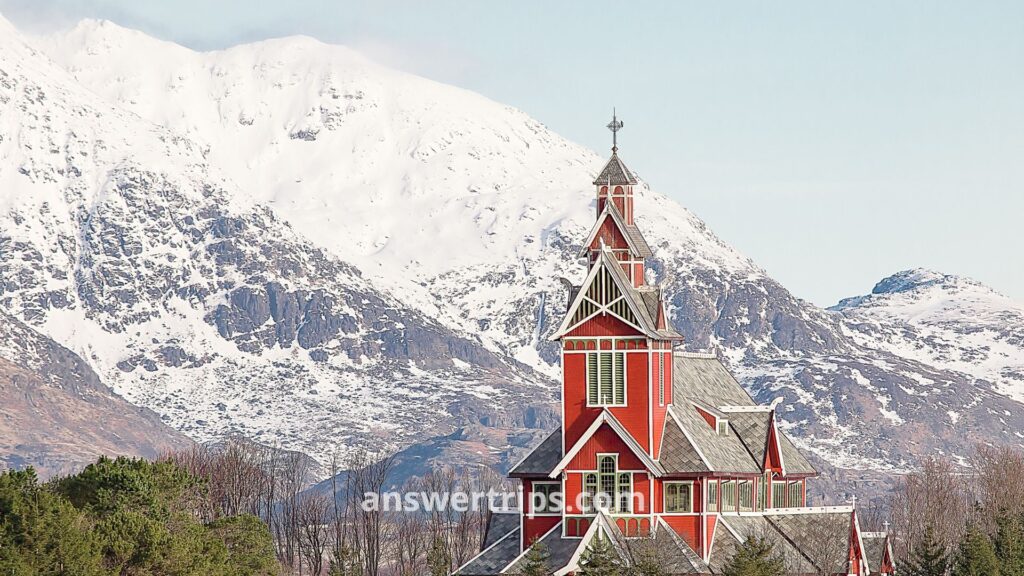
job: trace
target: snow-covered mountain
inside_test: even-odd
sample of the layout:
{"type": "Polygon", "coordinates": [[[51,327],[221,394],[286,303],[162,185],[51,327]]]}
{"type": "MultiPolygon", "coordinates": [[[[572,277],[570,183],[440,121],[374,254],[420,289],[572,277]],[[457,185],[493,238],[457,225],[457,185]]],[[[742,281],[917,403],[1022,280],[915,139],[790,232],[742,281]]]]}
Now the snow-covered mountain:
{"type": "MultiPolygon", "coordinates": [[[[516,110],[463,90],[381,67],[342,47],[290,37],[201,54],[106,22],[87,21],[55,37],[22,39],[11,27],[0,28],[0,249],[0,300],[0,304],[86,357],[116,390],[200,439],[234,430],[324,457],[334,440],[388,449],[469,427],[496,453],[527,445],[552,422],[558,352],[546,339],[567,304],[558,276],[583,277],[575,252],[594,218],[592,180],[603,157],[568,141],[516,110]]],[[[961,455],[980,439],[1020,443],[1024,409],[984,368],[909,355],[864,331],[852,313],[823,310],[795,297],[678,204],[644,186],[636,202],[639,223],[656,254],[652,279],[670,294],[670,313],[692,349],[717,349],[761,401],[781,400],[786,424],[799,443],[838,467],[881,469],[904,468],[919,454],[938,450],[961,455]]]]}
{"type": "Polygon", "coordinates": [[[997,391],[1024,402],[1024,304],[1015,301],[972,279],[920,269],[901,272],[881,280],[868,295],[845,299],[832,308],[844,315],[855,339],[869,346],[879,347],[903,357],[936,366],[981,377],[995,384],[997,391]]]}
{"type": "Polygon", "coordinates": [[[133,403],[154,409],[170,424],[202,441],[233,432],[325,457],[338,442],[380,450],[401,446],[420,436],[449,431],[452,410],[486,413],[499,405],[552,395],[545,379],[527,367],[489,351],[472,338],[457,334],[374,286],[357,269],[307,242],[268,208],[253,201],[211,165],[201,145],[111,104],[82,86],[4,23],[0,23],[0,260],[0,305],[86,358],[107,384],[133,403]]]}

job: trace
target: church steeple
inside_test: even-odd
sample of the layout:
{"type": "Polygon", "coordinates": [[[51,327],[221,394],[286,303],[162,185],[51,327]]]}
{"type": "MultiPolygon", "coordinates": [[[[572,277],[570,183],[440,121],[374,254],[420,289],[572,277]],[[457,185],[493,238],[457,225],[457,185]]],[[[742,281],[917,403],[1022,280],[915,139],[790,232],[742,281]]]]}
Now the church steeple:
{"type": "Polygon", "coordinates": [[[639,182],[618,156],[617,134],[624,126],[624,122],[618,119],[613,108],[613,119],[607,126],[613,133],[612,155],[593,183],[597,188],[597,214],[599,218],[609,199],[614,203],[619,213],[628,225],[633,225],[633,187],[639,182]]]}
{"type": "Polygon", "coordinates": [[[597,221],[581,252],[581,256],[588,255],[593,265],[602,250],[610,249],[635,288],[645,283],[644,260],[654,255],[634,222],[633,197],[637,179],[618,156],[617,133],[625,126],[613,111],[613,119],[607,126],[613,133],[612,156],[594,181],[597,197],[597,221]]]}

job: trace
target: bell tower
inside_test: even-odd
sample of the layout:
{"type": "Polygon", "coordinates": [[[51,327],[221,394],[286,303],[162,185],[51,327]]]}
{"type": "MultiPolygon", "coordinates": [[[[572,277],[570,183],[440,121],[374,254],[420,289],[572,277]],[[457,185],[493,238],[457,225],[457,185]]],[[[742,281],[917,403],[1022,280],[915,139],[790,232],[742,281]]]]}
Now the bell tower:
{"type": "Polygon", "coordinates": [[[613,132],[612,156],[594,182],[597,189],[597,214],[599,218],[609,200],[613,203],[627,226],[634,223],[633,201],[633,187],[637,184],[637,180],[618,156],[617,134],[624,126],[624,122],[618,119],[613,109],[613,119],[606,127],[613,132]]]}
{"type": "Polygon", "coordinates": [[[593,266],[602,251],[609,250],[635,288],[645,284],[645,259],[654,255],[634,222],[634,188],[639,182],[618,155],[617,134],[625,125],[613,111],[613,120],[606,126],[613,134],[612,155],[593,183],[596,188],[597,221],[580,254],[588,257],[589,264],[593,266]]]}

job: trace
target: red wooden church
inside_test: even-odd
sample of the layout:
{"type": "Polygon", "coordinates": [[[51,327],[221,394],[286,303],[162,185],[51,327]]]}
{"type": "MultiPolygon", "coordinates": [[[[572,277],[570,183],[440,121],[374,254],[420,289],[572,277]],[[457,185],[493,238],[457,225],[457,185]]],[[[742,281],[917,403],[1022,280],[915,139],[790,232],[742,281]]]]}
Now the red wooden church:
{"type": "MultiPolygon", "coordinates": [[[[530,544],[541,541],[550,554],[549,563],[556,575],[574,574],[584,551],[595,538],[608,538],[626,563],[639,539],[652,539],[667,553],[670,574],[717,574],[749,534],[769,537],[793,574],[891,574],[891,566],[873,566],[882,558],[868,558],[854,507],[806,507],[806,482],[817,472],[777,425],[774,407],[758,405],[714,355],[681,352],[682,336],[670,325],[661,290],[646,283],[645,264],[654,255],[634,220],[634,190],[639,184],[613,147],[611,157],[596,179],[596,221],[579,254],[589,260],[589,271],[582,285],[571,287],[566,315],[552,338],[562,344],[562,424],[509,472],[511,477],[521,479],[524,496],[520,512],[492,514],[480,553],[456,572],[464,576],[516,574],[530,544]]],[[[623,124],[614,118],[609,127],[615,133],[623,124]]]]}

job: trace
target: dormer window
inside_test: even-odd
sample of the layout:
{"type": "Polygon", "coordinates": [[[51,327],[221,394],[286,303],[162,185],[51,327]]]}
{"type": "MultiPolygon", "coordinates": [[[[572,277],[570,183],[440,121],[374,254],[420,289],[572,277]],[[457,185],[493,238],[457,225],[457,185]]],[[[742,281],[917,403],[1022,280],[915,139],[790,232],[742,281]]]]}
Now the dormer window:
{"type": "Polygon", "coordinates": [[[728,419],[718,419],[717,424],[717,431],[720,436],[724,436],[728,435],[729,428],[728,419]]]}

